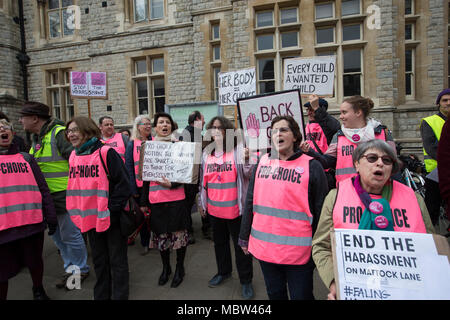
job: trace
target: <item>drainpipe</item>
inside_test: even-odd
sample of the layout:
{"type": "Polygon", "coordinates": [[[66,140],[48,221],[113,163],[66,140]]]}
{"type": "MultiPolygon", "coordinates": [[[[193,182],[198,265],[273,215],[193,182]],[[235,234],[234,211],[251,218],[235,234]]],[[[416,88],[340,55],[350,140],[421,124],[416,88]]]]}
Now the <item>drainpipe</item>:
{"type": "MultiPolygon", "coordinates": [[[[30,59],[26,52],[25,26],[25,21],[23,11],[23,0],[18,0],[19,10],[19,20],[18,22],[20,26],[21,47],[21,51],[16,56],[21,66],[21,70],[23,79],[23,96],[25,101],[28,101],[28,79],[27,64],[29,63],[30,59]]],[[[15,20],[17,23],[16,19],[15,20]]]]}

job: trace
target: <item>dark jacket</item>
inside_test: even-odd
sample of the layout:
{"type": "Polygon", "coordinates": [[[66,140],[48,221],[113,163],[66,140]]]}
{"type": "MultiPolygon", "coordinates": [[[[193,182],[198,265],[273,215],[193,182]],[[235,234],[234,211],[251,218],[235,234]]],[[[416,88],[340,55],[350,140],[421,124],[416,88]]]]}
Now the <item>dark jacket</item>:
{"type": "MultiPolygon", "coordinates": [[[[47,133],[52,130],[55,125],[65,126],[64,122],[58,119],[54,118],[49,118],[44,124],[40,131],[39,135],[35,134],[32,135],[32,147],[34,147],[37,143],[41,143],[42,140],[47,133]]],[[[71,143],[66,140],[64,131],[61,131],[55,136],[57,148],[63,158],[69,160],[70,155],[73,149],[74,149],[71,143]]]]}
{"type": "MultiPolygon", "coordinates": [[[[308,202],[311,213],[313,216],[312,228],[314,233],[317,227],[323,203],[325,198],[328,193],[328,183],[323,169],[320,163],[316,160],[311,160],[309,168],[308,198],[308,202]]],[[[253,218],[253,202],[255,178],[259,163],[258,159],[258,165],[256,165],[250,179],[246,198],[244,211],[242,215],[241,227],[239,237],[239,242],[243,245],[248,244],[253,218]]],[[[291,161],[296,159],[302,155],[302,151],[298,150],[295,154],[290,157],[287,161],[291,161]]]]}
{"type": "Polygon", "coordinates": [[[340,123],[337,119],[332,116],[328,114],[325,108],[320,107],[315,111],[314,115],[315,121],[310,122],[313,123],[318,123],[322,129],[326,137],[328,146],[330,144],[334,135],[341,127],[340,123]]]}
{"type": "MultiPolygon", "coordinates": [[[[424,148],[426,152],[432,159],[437,160],[437,153],[439,141],[430,125],[425,121],[421,121],[420,131],[421,135],[423,144],[423,148],[424,148]]],[[[437,115],[444,119],[444,120],[448,120],[447,119],[440,111],[437,115]]]]}
{"type": "MultiPolygon", "coordinates": [[[[32,155],[24,154],[25,160],[29,163],[37,183],[42,196],[42,204],[43,222],[39,223],[12,228],[0,231],[0,244],[14,241],[18,239],[24,238],[43,231],[46,229],[47,224],[57,225],[57,220],[55,210],[50,193],[50,192],[44,177],[36,161],[32,155]]],[[[9,155],[17,154],[19,151],[17,146],[11,143],[10,149],[5,153],[9,155]]],[[[0,154],[0,162],[2,157],[0,154]]]]}
{"type": "Polygon", "coordinates": [[[439,178],[439,185],[440,193],[442,198],[447,204],[447,217],[450,221],[450,165],[449,167],[450,159],[450,122],[446,121],[443,127],[437,151],[438,172],[439,178]]]}

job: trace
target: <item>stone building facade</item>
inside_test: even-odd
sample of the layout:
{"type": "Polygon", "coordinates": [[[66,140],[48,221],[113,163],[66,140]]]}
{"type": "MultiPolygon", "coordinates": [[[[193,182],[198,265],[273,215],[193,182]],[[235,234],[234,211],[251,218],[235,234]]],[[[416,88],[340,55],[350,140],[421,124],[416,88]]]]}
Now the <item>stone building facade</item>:
{"type": "MultiPolygon", "coordinates": [[[[420,119],[435,112],[434,99],[443,88],[449,87],[449,6],[450,0],[227,0],[107,0],[103,1],[71,0],[0,0],[0,52],[2,59],[0,66],[0,107],[13,115],[25,96],[21,66],[16,57],[21,51],[20,7],[23,7],[26,53],[30,59],[27,67],[28,100],[40,100],[51,106],[53,114],[66,121],[74,115],[87,115],[87,100],[69,98],[69,71],[106,71],[108,78],[108,99],[91,101],[92,118],[96,120],[103,115],[111,115],[118,126],[131,126],[133,119],[140,113],[152,114],[168,104],[217,100],[216,75],[220,72],[256,67],[258,93],[282,90],[282,75],[283,61],[287,58],[335,54],[337,63],[334,97],[328,97],[330,113],[337,117],[339,106],[346,95],[359,94],[372,98],[376,106],[372,115],[387,125],[392,131],[395,139],[403,143],[412,151],[419,152],[421,145],[419,130],[420,119]]],[[[234,108],[225,108],[224,114],[233,119],[234,108]]]]}

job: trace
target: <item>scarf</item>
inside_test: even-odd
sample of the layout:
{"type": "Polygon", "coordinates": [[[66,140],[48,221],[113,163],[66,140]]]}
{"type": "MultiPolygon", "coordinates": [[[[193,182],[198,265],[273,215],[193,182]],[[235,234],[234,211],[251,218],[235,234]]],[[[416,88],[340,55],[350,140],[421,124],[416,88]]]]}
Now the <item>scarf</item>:
{"type": "Polygon", "coordinates": [[[358,230],[371,230],[394,231],[392,213],[389,202],[390,202],[392,195],[392,183],[390,182],[383,187],[381,199],[372,199],[366,190],[365,191],[360,182],[360,177],[359,175],[354,178],[353,184],[357,193],[364,205],[365,209],[361,217],[358,230]]]}
{"type": "Polygon", "coordinates": [[[169,142],[173,141],[170,139],[172,139],[172,135],[169,135],[165,137],[163,137],[156,135],[154,139],[156,141],[162,141],[169,142]]]}
{"type": "Polygon", "coordinates": [[[87,141],[80,147],[75,149],[77,155],[83,155],[90,154],[91,148],[95,145],[99,138],[93,137],[91,139],[87,141]]]}
{"type": "Polygon", "coordinates": [[[347,139],[352,142],[356,144],[357,144],[375,139],[375,134],[374,129],[378,127],[381,123],[374,119],[369,118],[366,126],[362,128],[357,128],[353,129],[349,128],[345,128],[342,124],[341,129],[347,139]]]}

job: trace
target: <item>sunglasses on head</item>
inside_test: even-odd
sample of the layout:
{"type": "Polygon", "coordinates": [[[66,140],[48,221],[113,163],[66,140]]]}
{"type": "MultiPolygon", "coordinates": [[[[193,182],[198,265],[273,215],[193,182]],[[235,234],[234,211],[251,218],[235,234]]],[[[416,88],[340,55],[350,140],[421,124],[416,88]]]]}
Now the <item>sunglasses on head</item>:
{"type": "Polygon", "coordinates": [[[381,156],[381,157],[376,154],[372,153],[368,153],[370,154],[363,155],[362,157],[366,158],[369,163],[375,163],[380,157],[382,160],[383,164],[388,165],[392,165],[394,161],[392,158],[386,155],[381,156]]]}

